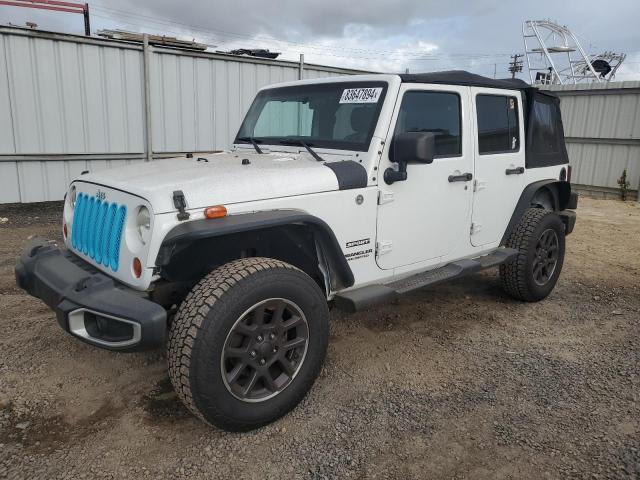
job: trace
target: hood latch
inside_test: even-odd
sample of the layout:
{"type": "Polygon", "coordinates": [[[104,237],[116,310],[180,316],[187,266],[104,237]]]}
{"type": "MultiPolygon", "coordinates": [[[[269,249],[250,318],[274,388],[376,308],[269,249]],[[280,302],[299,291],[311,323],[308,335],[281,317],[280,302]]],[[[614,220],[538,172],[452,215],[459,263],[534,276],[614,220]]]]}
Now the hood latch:
{"type": "Polygon", "coordinates": [[[179,212],[177,215],[178,220],[182,221],[190,218],[190,214],[185,211],[186,207],[186,200],[184,194],[181,190],[173,191],[173,201],[175,208],[177,208],[179,212]]]}

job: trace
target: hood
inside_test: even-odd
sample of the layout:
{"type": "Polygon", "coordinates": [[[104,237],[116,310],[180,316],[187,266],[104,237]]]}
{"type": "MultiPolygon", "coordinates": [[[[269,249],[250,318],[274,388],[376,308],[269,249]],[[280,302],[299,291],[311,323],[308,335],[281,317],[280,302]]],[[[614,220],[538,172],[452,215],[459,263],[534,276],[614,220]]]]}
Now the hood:
{"type": "Polygon", "coordinates": [[[192,158],[181,157],[134,164],[83,175],[77,181],[94,183],[132,193],[144,198],[150,202],[156,214],[175,211],[172,192],[180,190],[184,193],[188,209],[195,209],[218,204],[229,204],[338,190],[339,186],[337,178],[333,171],[307,154],[267,153],[263,154],[240,152],[196,155],[192,158]]]}

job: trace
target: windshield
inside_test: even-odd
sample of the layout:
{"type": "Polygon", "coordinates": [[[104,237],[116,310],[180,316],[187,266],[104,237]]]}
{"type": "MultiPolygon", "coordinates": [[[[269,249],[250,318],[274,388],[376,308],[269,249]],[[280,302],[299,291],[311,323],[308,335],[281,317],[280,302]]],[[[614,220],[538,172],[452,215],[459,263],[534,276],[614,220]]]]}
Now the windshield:
{"type": "Polygon", "coordinates": [[[302,140],[311,147],[363,151],[367,151],[373,134],[386,92],[387,84],[383,82],[341,82],[334,83],[303,85],[269,89],[259,92],[244,119],[234,143],[251,143],[251,139],[259,144],[295,144],[295,139],[302,140]]]}

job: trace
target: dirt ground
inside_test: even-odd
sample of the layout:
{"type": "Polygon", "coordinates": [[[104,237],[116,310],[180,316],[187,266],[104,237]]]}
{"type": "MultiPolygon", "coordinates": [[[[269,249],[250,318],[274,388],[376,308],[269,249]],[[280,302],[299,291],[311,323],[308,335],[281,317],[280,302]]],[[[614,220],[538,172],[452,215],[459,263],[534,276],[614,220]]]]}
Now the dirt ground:
{"type": "Polygon", "coordinates": [[[34,234],[55,238],[59,236],[59,204],[0,207],[0,246],[0,478],[268,478],[493,479],[640,478],[640,209],[634,202],[581,199],[576,229],[569,238],[565,266],[557,288],[548,299],[535,305],[513,301],[500,290],[497,273],[492,271],[408,295],[398,303],[350,316],[331,311],[331,342],[325,367],[312,392],[290,416],[252,433],[231,434],[209,428],[187,413],[170,389],[163,352],[118,354],[91,348],[62,332],[49,309],[14,286],[13,263],[27,237],[34,234]]]}

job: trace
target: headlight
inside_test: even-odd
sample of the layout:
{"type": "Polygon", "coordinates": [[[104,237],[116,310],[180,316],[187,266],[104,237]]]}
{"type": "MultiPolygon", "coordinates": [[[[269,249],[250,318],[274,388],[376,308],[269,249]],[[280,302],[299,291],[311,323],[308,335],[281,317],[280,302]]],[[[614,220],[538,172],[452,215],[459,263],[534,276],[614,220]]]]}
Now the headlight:
{"type": "Polygon", "coordinates": [[[139,207],[136,219],[136,225],[139,236],[143,244],[146,244],[150,234],[151,221],[150,216],[150,212],[146,206],[139,207]]]}
{"type": "Polygon", "coordinates": [[[68,194],[68,198],[70,207],[74,210],[76,203],[76,189],[75,185],[73,185],[70,190],[68,194]]]}

